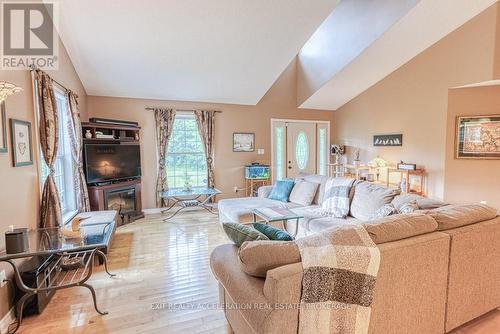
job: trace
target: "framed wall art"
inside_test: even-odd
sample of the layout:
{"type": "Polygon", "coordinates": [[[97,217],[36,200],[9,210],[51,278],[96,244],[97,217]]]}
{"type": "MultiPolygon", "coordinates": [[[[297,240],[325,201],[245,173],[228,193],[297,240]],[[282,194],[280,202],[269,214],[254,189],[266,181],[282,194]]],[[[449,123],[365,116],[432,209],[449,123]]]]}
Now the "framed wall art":
{"type": "Polygon", "coordinates": [[[4,153],[8,151],[7,146],[7,130],[6,119],[5,102],[1,102],[0,105],[0,153],[4,153]]]}
{"type": "Polygon", "coordinates": [[[233,152],[253,152],[255,149],[255,134],[253,133],[233,133],[233,152]]]}
{"type": "Polygon", "coordinates": [[[500,159],[500,115],[487,115],[483,116],[458,116],[457,119],[455,142],[456,140],[456,147],[455,158],[460,159],[500,159]]]}
{"type": "Polygon", "coordinates": [[[10,119],[11,125],[11,140],[12,146],[13,166],[16,167],[31,165],[33,164],[33,150],[32,145],[31,122],[23,121],[15,119],[10,119]]]}
{"type": "Polygon", "coordinates": [[[401,134],[386,134],[384,135],[374,135],[373,138],[373,145],[376,146],[402,146],[403,142],[403,135],[401,134]]]}

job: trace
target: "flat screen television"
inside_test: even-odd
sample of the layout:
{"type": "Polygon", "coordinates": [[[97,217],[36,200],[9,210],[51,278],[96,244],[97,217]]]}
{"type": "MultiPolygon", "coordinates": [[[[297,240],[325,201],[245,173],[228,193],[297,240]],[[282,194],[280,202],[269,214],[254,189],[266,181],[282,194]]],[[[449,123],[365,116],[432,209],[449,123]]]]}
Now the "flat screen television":
{"type": "Polygon", "coordinates": [[[140,152],[140,146],[136,144],[86,144],[84,147],[84,164],[88,184],[120,180],[137,178],[141,176],[140,152]]]}

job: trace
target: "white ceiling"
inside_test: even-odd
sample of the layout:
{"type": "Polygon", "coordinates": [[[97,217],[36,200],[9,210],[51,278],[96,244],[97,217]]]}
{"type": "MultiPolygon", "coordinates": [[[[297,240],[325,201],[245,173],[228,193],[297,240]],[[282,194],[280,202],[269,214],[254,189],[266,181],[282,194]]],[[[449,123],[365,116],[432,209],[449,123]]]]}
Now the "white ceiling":
{"type": "Polygon", "coordinates": [[[378,82],[435,43],[499,0],[421,0],[412,9],[359,55],[342,68],[327,82],[299,106],[304,108],[336,110],[378,82]]]}
{"type": "Polygon", "coordinates": [[[149,0],[145,1],[131,0],[60,0],[59,33],[64,44],[88,94],[93,95],[246,104],[256,104],[297,54],[299,50],[334,8],[340,0],[149,0]]]}

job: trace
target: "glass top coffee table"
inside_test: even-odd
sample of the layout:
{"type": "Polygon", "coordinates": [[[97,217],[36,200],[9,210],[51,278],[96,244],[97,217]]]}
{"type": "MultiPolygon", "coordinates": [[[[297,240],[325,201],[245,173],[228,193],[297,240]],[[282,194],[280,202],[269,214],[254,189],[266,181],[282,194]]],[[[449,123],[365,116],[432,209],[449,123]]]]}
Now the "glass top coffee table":
{"type": "Polygon", "coordinates": [[[282,222],[283,229],[286,231],[288,221],[296,221],[296,227],[295,232],[293,236],[295,237],[298,233],[299,221],[303,216],[299,215],[287,208],[277,207],[268,207],[266,208],[260,208],[252,210],[253,217],[253,221],[257,223],[257,217],[262,218],[261,222],[265,222],[267,224],[274,222],[282,222]]]}
{"type": "Polygon", "coordinates": [[[194,187],[188,190],[181,188],[174,188],[168,190],[162,194],[162,198],[168,201],[172,200],[174,202],[160,213],[163,214],[169,212],[174,206],[179,205],[179,208],[174,211],[169,216],[164,219],[164,221],[168,221],[184,209],[192,207],[201,207],[213,214],[217,214],[218,213],[206,204],[215,196],[222,192],[215,188],[203,187],[194,187]],[[201,197],[204,197],[204,200],[200,200],[201,197]]]}

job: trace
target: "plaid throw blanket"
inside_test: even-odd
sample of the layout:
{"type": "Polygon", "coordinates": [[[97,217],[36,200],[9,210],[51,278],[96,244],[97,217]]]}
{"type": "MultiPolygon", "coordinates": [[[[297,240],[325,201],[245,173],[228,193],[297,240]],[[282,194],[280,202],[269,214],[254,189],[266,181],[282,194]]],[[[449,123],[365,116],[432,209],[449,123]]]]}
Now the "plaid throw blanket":
{"type": "Polygon", "coordinates": [[[360,225],[338,227],[330,229],[318,234],[296,240],[301,254],[304,272],[302,286],[301,306],[299,316],[299,333],[359,334],[368,333],[373,293],[380,262],[380,252],[369,236],[367,231],[360,225]]]}
{"type": "Polygon", "coordinates": [[[338,218],[345,218],[349,214],[350,202],[349,196],[350,192],[355,180],[353,179],[340,177],[338,178],[332,178],[328,180],[325,186],[325,192],[323,197],[322,208],[325,214],[332,215],[338,218]]]}

